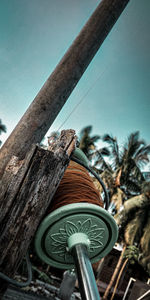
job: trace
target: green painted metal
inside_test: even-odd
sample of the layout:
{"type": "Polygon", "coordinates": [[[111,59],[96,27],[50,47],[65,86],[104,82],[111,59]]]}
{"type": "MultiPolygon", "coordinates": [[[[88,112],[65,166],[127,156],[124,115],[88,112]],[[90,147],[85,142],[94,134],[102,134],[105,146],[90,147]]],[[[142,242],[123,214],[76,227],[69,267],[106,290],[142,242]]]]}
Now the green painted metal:
{"type": "Polygon", "coordinates": [[[85,164],[85,166],[89,167],[90,163],[87,157],[84,153],[80,148],[76,148],[73,152],[72,156],[70,157],[72,158],[76,158],[74,159],[78,158],[77,159],[85,164]]]}
{"type": "MultiPolygon", "coordinates": [[[[71,252],[71,250],[74,246],[78,244],[82,244],[86,245],[88,250],[90,250],[90,243],[91,243],[89,238],[88,235],[88,234],[81,232],[78,232],[74,233],[68,237],[67,241],[68,247],[69,252],[71,252]]],[[[78,224],[80,222],[77,222],[77,226],[78,224]]]]}
{"type": "Polygon", "coordinates": [[[117,240],[118,234],[118,228],[114,219],[106,210],[96,205],[87,203],[80,203],[76,204],[70,204],[57,209],[46,217],[40,225],[36,234],[35,241],[35,245],[36,251],[39,257],[45,262],[50,265],[58,268],[67,269],[72,269],[74,266],[74,261],[72,255],[70,254],[70,250],[74,245],[79,244],[86,244],[88,247],[88,254],[92,264],[93,263],[96,262],[109,253],[117,240]]]}

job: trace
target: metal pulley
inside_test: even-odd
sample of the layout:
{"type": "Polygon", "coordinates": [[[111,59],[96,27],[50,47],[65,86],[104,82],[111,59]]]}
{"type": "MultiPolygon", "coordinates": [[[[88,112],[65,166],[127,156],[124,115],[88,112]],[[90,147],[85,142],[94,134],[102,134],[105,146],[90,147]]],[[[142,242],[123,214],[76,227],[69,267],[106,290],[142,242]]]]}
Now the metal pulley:
{"type": "MultiPolygon", "coordinates": [[[[109,253],[117,240],[118,234],[118,228],[114,219],[107,210],[97,205],[84,202],[80,203],[74,203],[65,205],[58,208],[45,217],[45,218],[40,225],[36,234],[35,241],[35,245],[36,251],[41,260],[54,267],[62,269],[71,269],[75,268],[78,276],[79,285],[82,299],[91,300],[96,300],[100,299],[99,293],[97,288],[93,271],[91,264],[98,261],[109,253]]],[[[82,166],[87,161],[82,159],[82,166]]],[[[77,160],[78,152],[76,156],[77,160]]]]}
{"type": "Polygon", "coordinates": [[[91,300],[99,299],[99,295],[96,284],[91,264],[96,262],[109,253],[113,247],[118,237],[118,231],[117,226],[112,216],[104,209],[93,204],[83,203],[71,204],[58,208],[46,217],[41,224],[37,232],[35,240],[35,246],[38,256],[46,263],[57,268],[64,269],[71,269],[75,267],[77,272],[82,299],[91,300]]]}

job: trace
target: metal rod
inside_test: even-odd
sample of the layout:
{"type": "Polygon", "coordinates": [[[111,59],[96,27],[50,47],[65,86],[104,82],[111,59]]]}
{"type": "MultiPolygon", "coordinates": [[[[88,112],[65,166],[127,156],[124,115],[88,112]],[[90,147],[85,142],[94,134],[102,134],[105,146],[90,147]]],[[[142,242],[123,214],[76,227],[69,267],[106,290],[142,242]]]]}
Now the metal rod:
{"type": "Polygon", "coordinates": [[[88,256],[88,254],[87,247],[83,244],[76,244],[72,249],[72,255],[74,259],[76,269],[78,277],[79,286],[82,299],[83,300],[100,300],[100,297],[96,283],[95,278],[90,260],[88,256]]]}

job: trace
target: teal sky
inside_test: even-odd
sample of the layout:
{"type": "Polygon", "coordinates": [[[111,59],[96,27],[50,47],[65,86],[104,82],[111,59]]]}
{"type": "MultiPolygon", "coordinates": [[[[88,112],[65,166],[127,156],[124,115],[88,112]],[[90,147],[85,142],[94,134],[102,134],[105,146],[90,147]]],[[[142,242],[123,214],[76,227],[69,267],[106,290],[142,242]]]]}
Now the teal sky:
{"type": "MultiPolygon", "coordinates": [[[[93,125],[93,134],[103,135],[105,133],[111,133],[119,139],[120,143],[124,141],[129,134],[134,131],[139,130],[142,136],[148,144],[150,140],[149,132],[150,122],[150,20],[150,0],[131,0],[123,13],[91,63],[52,126],[49,132],[60,129],[75,129],[77,133],[84,127],[88,125],[93,125]],[[67,118],[76,105],[78,105],[76,110],[67,118]]],[[[96,0],[0,0],[0,117],[2,121],[7,127],[7,134],[3,134],[0,139],[4,141],[11,132],[48,77],[73,41],[100,1],[96,0]]]]}

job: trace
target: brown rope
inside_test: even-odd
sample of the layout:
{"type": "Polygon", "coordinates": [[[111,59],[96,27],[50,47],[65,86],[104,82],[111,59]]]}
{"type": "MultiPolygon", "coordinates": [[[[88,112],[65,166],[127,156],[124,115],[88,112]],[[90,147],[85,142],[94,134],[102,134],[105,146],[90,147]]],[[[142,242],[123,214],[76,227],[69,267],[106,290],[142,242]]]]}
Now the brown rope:
{"type": "Polygon", "coordinates": [[[71,161],[70,162],[70,163],[64,174],[64,175],[54,196],[51,203],[48,213],[58,208],[68,204],[85,202],[95,204],[100,206],[103,207],[103,202],[100,196],[100,192],[96,189],[94,184],[87,170],[83,167],[75,162],[71,161]]]}

